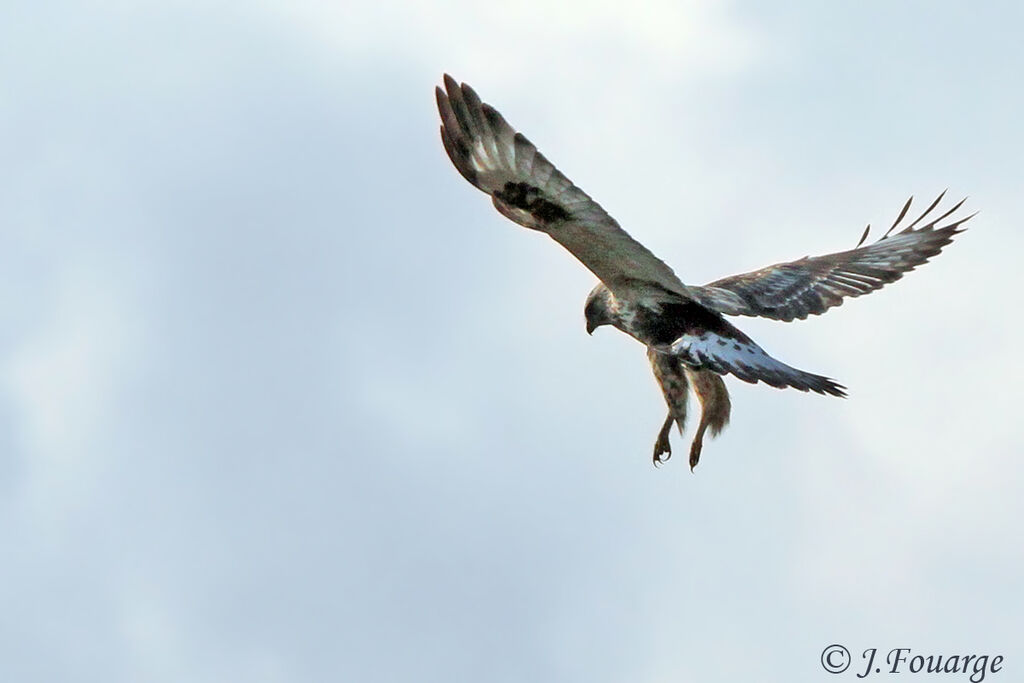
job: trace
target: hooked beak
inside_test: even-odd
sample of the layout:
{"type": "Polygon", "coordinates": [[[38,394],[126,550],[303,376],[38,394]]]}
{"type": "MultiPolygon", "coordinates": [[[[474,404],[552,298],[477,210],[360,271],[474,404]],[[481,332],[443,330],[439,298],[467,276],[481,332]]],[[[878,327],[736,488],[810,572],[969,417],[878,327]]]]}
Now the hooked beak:
{"type": "Polygon", "coordinates": [[[586,326],[586,330],[588,335],[592,335],[595,329],[595,326],[591,325],[592,324],[588,322],[586,326]]]}

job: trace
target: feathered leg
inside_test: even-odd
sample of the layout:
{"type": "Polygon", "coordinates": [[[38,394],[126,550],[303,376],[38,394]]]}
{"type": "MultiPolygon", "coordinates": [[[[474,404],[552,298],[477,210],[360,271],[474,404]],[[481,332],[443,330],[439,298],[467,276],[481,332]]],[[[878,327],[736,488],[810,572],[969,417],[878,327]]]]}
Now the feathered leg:
{"type": "Polygon", "coordinates": [[[692,471],[698,463],[701,455],[703,438],[706,430],[710,427],[712,436],[717,436],[728,423],[731,410],[731,403],[728,392],[722,377],[712,371],[702,370],[693,370],[686,367],[686,373],[701,404],[702,410],[701,418],[690,451],[690,466],[692,471]]]}
{"type": "Polygon", "coordinates": [[[687,376],[683,366],[675,356],[659,353],[648,347],[648,357],[656,379],[663,393],[668,409],[668,413],[654,446],[653,461],[655,467],[671,458],[671,449],[669,437],[673,423],[677,425],[681,434],[683,430],[687,414],[689,394],[687,376]]]}

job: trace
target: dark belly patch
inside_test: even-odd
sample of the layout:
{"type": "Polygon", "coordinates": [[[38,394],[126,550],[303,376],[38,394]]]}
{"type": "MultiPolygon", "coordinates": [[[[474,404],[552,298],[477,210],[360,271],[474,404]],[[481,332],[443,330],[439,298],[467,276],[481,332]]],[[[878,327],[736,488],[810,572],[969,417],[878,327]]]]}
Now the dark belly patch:
{"type": "Polygon", "coordinates": [[[684,303],[663,303],[661,313],[656,312],[641,305],[637,307],[637,313],[634,324],[638,337],[647,343],[661,346],[670,344],[685,334],[699,336],[712,333],[723,337],[716,342],[723,347],[731,340],[738,351],[739,345],[734,342],[748,343],[752,340],[719,315],[694,302],[684,303]]]}

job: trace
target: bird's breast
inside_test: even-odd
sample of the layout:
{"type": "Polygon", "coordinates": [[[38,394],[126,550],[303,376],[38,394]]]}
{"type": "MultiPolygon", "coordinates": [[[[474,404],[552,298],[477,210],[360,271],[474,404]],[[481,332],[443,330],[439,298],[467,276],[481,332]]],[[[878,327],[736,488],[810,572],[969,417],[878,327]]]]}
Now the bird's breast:
{"type": "Polygon", "coordinates": [[[692,334],[704,331],[713,331],[732,336],[746,336],[734,328],[719,315],[694,302],[669,302],[651,306],[641,303],[621,306],[617,314],[622,324],[616,326],[650,347],[664,347],[670,345],[685,334],[692,334]]]}
{"type": "Polygon", "coordinates": [[[681,316],[673,315],[669,312],[656,309],[640,304],[635,307],[631,321],[631,334],[647,345],[656,347],[669,345],[683,334],[687,328],[687,320],[681,316]]]}

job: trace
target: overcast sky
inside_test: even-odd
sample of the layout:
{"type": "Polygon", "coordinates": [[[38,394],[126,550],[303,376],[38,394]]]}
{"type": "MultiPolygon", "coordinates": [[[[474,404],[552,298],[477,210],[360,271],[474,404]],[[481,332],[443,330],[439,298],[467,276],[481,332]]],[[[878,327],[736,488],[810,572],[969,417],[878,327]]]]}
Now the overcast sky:
{"type": "Polygon", "coordinates": [[[0,680],[21,682],[598,681],[666,682],[859,680],[823,673],[818,656],[832,642],[860,651],[910,646],[916,654],[1004,654],[1003,682],[1024,676],[1024,569],[1020,325],[1024,64],[1019,3],[928,2],[790,3],[785,10],[754,2],[439,2],[5,2],[0,14],[0,467],[0,680]],[[848,385],[846,401],[730,381],[734,423],[706,446],[695,475],[684,464],[689,439],[673,435],[677,458],[655,471],[649,456],[665,410],[639,344],[607,327],[588,338],[581,309],[595,278],[552,241],[504,220],[450,165],[439,142],[433,90],[444,70],[467,82],[687,282],[700,283],[782,260],[853,247],[865,224],[888,225],[911,193],[926,203],[945,188],[981,214],[942,256],[893,286],[806,322],[735,321],[777,358],[848,385]]]}

